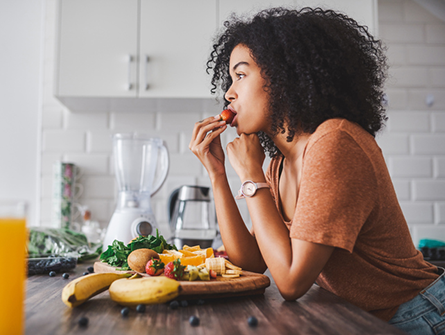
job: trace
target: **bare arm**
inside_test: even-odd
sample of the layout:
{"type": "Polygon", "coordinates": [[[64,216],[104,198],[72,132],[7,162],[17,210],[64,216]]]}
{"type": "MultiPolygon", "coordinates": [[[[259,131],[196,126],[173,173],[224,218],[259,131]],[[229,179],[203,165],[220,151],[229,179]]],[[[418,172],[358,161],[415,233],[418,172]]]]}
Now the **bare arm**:
{"type": "MultiPolygon", "coordinates": [[[[284,224],[271,195],[267,189],[259,189],[254,197],[246,199],[253,225],[257,244],[266,263],[283,298],[293,300],[302,296],[312,285],[327,262],[333,251],[334,247],[304,241],[290,238],[288,228],[284,224]]],[[[242,134],[239,138],[228,145],[228,153],[232,164],[242,181],[251,180],[262,183],[265,179],[262,169],[263,154],[257,135],[248,135],[242,134]]]]}
{"type": "Polygon", "coordinates": [[[229,186],[224,165],[224,154],[221,146],[220,135],[226,128],[225,122],[219,122],[215,117],[211,117],[196,123],[194,129],[189,147],[192,152],[197,156],[205,167],[209,174],[214,195],[216,212],[223,242],[231,261],[244,269],[257,272],[264,272],[266,267],[255,239],[248,231],[243,221],[236,204],[229,186]]]}

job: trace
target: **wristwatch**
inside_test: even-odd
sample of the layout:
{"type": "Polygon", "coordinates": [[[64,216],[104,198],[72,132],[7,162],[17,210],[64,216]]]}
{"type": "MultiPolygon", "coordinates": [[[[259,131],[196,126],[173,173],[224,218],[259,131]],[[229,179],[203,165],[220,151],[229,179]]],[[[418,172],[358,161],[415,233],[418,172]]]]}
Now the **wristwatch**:
{"type": "Polygon", "coordinates": [[[246,197],[253,197],[259,188],[270,188],[270,186],[266,183],[256,183],[250,180],[246,180],[248,181],[243,182],[237,196],[234,198],[237,200],[242,199],[246,197]]]}

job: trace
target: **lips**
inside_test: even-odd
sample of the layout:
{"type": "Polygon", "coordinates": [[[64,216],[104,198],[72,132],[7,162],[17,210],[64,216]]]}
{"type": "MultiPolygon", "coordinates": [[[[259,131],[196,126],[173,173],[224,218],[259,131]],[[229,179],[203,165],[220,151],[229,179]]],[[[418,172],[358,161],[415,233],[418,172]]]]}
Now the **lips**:
{"type": "Polygon", "coordinates": [[[230,124],[231,127],[235,127],[235,121],[237,118],[237,113],[235,109],[230,105],[226,108],[228,109],[235,114],[230,124]]]}

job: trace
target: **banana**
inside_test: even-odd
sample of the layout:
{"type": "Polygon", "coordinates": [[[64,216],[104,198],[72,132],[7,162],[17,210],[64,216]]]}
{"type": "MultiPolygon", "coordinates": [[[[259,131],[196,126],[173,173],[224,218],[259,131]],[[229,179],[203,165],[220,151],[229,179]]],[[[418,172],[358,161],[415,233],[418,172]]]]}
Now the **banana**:
{"type": "Polygon", "coordinates": [[[176,280],[168,278],[164,276],[158,277],[150,277],[138,278],[130,280],[126,279],[120,279],[113,282],[109,289],[109,293],[112,300],[123,306],[134,306],[140,304],[158,304],[167,302],[178,296],[181,288],[179,283],[176,280]]]}
{"type": "Polygon", "coordinates": [[[72,281],[65,286],[62,292],[62,300],[67,306],[72,308],[80,305],[90,298],[104,291],[116,280],[129,276],[129,274],[123,273],[124,274],[116,273],[93,273],[78,278],[72,281]]]}

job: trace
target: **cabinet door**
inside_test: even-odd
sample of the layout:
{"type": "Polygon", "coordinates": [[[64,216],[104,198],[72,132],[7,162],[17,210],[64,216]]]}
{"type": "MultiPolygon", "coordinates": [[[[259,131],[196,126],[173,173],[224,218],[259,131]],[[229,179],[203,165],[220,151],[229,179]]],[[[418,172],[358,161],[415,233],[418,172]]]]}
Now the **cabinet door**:
{"type": "Polygon", "coordinates": [[[138,0],[61,0],[59,4],[60,8],[58,70],[56,85],[56,95],[63,96],[132,97],[136,96],[138,31],[138,0]]]}
{"type": "Polygon", "coordinates": [[[210,76],[206,74],[206,63],[211,51],[212,37],[216,33],[217,21],[216,0],[165,0],[161,1],[155,0],[141,0],[140,51],[140,64],[139,68],[140,78],[139,97],[178,97],[197,98],[210,97],[210,76]]]}
{"type": "Polygon", "coordinates": [[[227,19],[232,12],[240,14],[253,14],[262,9],[281,6],[291,8],[300,9],[307,6],[312,8],[319,7],[327,9],[331,9],[338,10],[353,18],[361,24],[368,26],[369,30],[372,34],[377,35],[377,0],[291,0],[245,0],[241,1],[237,0],[219,0],[219,19],[220,25],[227,19]]]}

